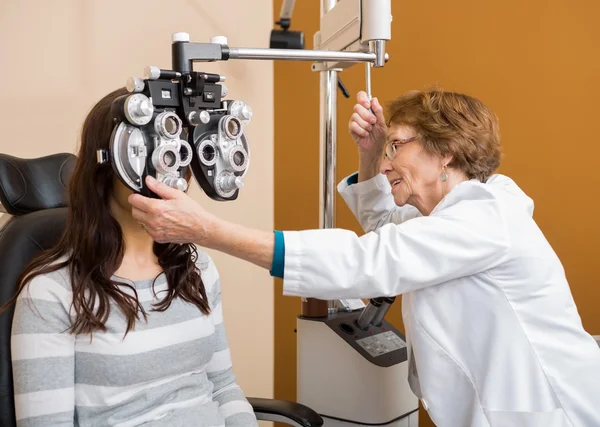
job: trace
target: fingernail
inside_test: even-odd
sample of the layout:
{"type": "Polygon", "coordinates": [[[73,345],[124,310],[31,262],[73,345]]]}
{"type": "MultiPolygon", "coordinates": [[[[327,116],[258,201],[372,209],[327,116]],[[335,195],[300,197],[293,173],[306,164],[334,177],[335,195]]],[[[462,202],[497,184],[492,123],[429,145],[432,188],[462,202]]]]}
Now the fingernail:
{"type": "Polygon", "coordinates": [[[150,182],[155,182],[156,180],[155,178],[150,175],[148,175],[147,178],[150,182]]]}

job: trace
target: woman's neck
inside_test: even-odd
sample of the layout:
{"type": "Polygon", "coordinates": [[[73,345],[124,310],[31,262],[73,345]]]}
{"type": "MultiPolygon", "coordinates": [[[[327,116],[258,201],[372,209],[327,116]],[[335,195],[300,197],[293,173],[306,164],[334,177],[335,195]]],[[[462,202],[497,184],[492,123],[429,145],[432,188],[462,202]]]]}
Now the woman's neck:
{"type": "Polygon", "coordinates": [[[152,238],[139,224],[133,217],[130,210],[126,210],[115,200],[111,198],[111,214],[119,224],[122,230],[124,249],[123,259],[121,264],[115,273],[117,276],[131,280],[139,280],[152,279],[162,271],[158,263],[158,259],[153,250],[154,242],[152,238]]]}
{"type": "Polygon", "coordinates": [[[419,210],[422,215],[426,216],[430,215],[435,208],[452,190],[457,184],[469,180],[462,172],[451,170],[447,170],[447,181],[443,182],[439,181],[438,185],[429,192],[423,197],[411,204],[419,210]]]}

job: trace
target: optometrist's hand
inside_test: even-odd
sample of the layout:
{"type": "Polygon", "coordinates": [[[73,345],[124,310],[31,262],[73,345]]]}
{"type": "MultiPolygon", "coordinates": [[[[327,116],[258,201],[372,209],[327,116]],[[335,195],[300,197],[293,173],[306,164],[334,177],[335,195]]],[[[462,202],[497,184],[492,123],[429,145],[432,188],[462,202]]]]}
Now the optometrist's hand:
{"type": "Polygon", "coordinates": [[[157,243],[190,243],[207,244],[211,235],[210,230],[217,225],[218,219],[204,209],[186,193],[172,188],[149,176],[145,179],[147,186],[162,199],[147,198],[139,194],[133,194],[127,199],[132,206],[132,215],[157,243]]]}
{"type": "Polygon", "coordinates": [[[129,195],[128,201],[132,206],[133,216],[152,237],[157,243],[193,243],[206,248],[213,249],[255,264],[266,269],[272,268],[274,248],[274,232],[268,231],[256,230],[222,220],[204,210],[200,205],[184,192],[172,188],[149,176],[145,179],[147,186],[162,199],[151,199],[138,194],[129,195]]]}
{"type": "Polygon", "coordinates": [[[354,112],[351,117],[349,123],[349,131],[358,147],[360,156],[365,155],[380,157],[386,141],[387,135],[387,127],[383,113],[383,109],[377,98],[373,98],[370,102],[365,91],[360,91],[357,95],[357,102],[354,107],[354,112]]]}

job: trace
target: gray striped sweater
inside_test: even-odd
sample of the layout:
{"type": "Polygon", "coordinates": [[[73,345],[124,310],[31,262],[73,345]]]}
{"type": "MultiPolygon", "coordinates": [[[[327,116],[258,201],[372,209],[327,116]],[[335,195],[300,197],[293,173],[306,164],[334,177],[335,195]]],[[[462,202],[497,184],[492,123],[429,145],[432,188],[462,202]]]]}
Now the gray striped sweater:
{"type": "Polygon", "coordinates": [[[219,275],[211,257],[200,251],[198,263],[212,312],[207,317],[196,307],[177,298],[165,312],[152,311],[152,304],[161,299],[167,287],[165,275],[160,275],[152,289],[152,280],[133,282],[118,278],[113,279],[134,285],[141,303],[148,314],[148,321],[138,320],[135,329],[124,338],[126,320],[116,306],[112,306],[106,332],[83,336],[74,336],[68,332],[73,314],[71,307],[72,295],[67,269],[34,278],[20,295],[15,308],[11,343],[15,392],[15,403],[18,427],[58,426],[179,427],[257,426],[257,421],[234,376],[227,337],[223,321],[219,275]]]}

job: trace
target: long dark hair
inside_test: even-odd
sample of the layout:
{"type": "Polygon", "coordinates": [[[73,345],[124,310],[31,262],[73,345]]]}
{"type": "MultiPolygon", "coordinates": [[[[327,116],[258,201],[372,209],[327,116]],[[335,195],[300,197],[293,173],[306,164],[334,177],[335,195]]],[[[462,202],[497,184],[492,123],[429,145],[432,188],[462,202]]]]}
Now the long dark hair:
{"type": "MultiPolygon", "coordinates": [[[[109,316],[111,299],[127,318],[127,333],[134,327],[141,314],[145,319],[147,315],[138,300],[135,288],[129,284],[112,281],[111,277],[121,264],[124,253],[124,245],[121,227],[111,214],[109,206],[115,175],[110,163],[97,164],[96,150],[108,148],[113,126],[110,113],[112,101],[128,92],[123,87],[105,96],[90,111],[83,124],[77,163],[68,185],[69,202],[68,217],[65,231],[56,246],[34,258],[18,278],[18,291],[5,307],[15,302],[19,293],[35,276],[45,274],[67,267],[72,285],[73,299],[72,303],[76,315],[69,332],[76,334],[90,334],[95,331],[106,331],[105,324],[109,316]],[[133,289],[133,296],[125,292],[123,286],[133,289]]],[[[166,296],[154,306],[154,310],[163,311],[169,307],[174,298],[178,297],[197,306],[205,314],[209,313],[208,301],[200,273],[195,264],[198,254],[193,244],[161,244],[154,242],[153,250],[166,277],[169,287],[166,296]]]]}

